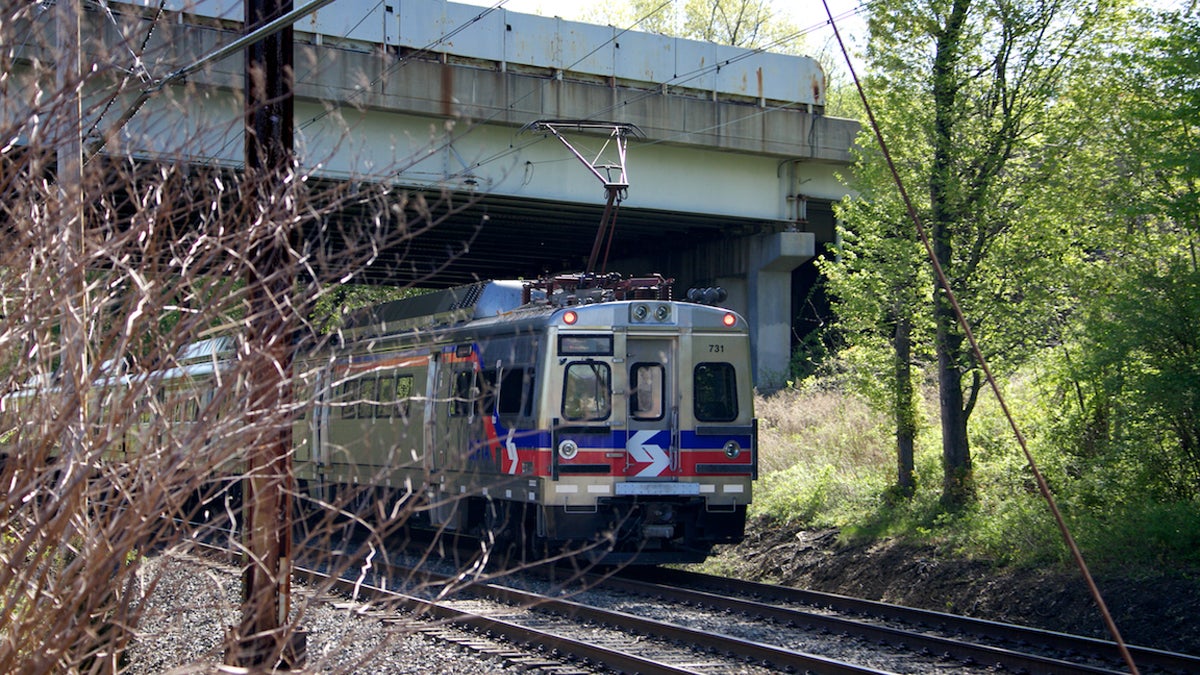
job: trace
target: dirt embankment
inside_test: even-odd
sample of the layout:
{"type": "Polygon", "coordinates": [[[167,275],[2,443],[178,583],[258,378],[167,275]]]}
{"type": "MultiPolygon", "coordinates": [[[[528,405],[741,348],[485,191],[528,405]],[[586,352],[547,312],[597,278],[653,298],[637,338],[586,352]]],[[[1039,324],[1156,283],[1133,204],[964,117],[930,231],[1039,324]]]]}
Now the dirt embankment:
{"type": "MultiPolygon", "coordinates": [[[[889,540],[863,543],[841,542],[837,530],[798,531],[759,522],[751,527],[745,543],[722,551],[720,565],[738,577],[804,588],[1108,639],[1101,616],[1080,573],[1073,569],[1000,569],[984,561],[955,558],[940,553],[932,546],[905,544],[889,540]]],[[[1133,644],[1200,655],[1200,570],[1128,570],[1107,570],[1094,577],[1124,639],[1133,644]]]]}

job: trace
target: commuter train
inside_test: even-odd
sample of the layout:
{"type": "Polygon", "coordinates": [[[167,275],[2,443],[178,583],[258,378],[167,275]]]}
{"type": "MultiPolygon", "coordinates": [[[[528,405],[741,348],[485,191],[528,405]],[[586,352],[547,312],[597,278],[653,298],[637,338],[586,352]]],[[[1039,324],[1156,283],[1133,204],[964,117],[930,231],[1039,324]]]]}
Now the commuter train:
{"type": "Polygon", "coordinates": [[[550,554],[582,548],[582,554],[602,562],[666,563],[703,560],[715,544],[740,542],[758,463],[747,323],[734,312],[702,304],[670,301],[670,284],[659,276],[638,279],[569,275],[533,282],[484,282],[378,306],[349,317],[337,347],[311,356],[303,368],[318,372],[311,410],[294,428],[296,476],[316,498],[333,499],[337,490],[378,485],[377,499],[407,498],[410,490],[423,488],[429,507],[421,512],[431,526],[464,532],[483,531],[500,540],[521,539],[550,554]]]}
{"type": "MultiPolygon", "coordinates": [[[[535,281],[486,281],[383,304],[350,315],[339,333],[294,357],[296,401],[304,402],[293,424],[294,470],[302,502],[348,505],[354,511],[390,513],[413,503],[416,524],[520,547],[537,555],[577,554],[599,564],[700,562],[718,545],[741,541],[757,463],[757,422],[754,416],[748,325],[737,313],[707,304],[671,300],[670,282],[659,276],[628,279],[613,275],[563,275],[535,281]]],[[[203,387],[233,354],[230,337],[190,345],[177,359],[176,373],[203,387]]],[[[176,417],[187,421],[197,413],[184,411],[176,417]]]]}

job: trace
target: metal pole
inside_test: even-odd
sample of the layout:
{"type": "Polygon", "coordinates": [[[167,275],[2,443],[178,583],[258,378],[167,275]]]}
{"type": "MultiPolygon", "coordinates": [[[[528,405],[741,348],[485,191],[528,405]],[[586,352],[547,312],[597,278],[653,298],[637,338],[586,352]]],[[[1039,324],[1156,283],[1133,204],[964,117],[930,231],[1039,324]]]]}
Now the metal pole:
{"type": "MultiPolygon", "coordinates": [[[[294,201],[286,196],[296,183],[288,179],[294,169],[293,150],[294,121],[293,102],[294,83],[292,30],[290,26],[247,47],[245,69],[245,184],[247,188],[247,225],[251,232],[248,283],[251,313],[248,319],[250,406],[248,425],[254,433],[247,451],[246,474],[243,483],[243,530],[247,554],[243,580],[242,617],[225,660],[234,665],[251,668],[296,667],[304,664],[304,633],[288,628],[290,605],[291,543],[292,444],[290,411],[293,397],[290,379],[293,319],[282,309],[292,304],[285,299],[292,292],[291,247],[294,201]]],[[[291,0],[245,0],[245,29],[248,34],[293,9],[291,0]]]]}

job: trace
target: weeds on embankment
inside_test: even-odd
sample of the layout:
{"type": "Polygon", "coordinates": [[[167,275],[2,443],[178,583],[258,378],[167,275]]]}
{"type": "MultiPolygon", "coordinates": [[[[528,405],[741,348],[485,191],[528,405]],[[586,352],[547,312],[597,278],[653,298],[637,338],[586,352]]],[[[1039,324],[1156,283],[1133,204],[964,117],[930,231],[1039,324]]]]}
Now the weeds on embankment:
{"type": "MultiPolygon", "coordinates": [[[[844,538],[900,538],[937,545],[948,554],[987,559],[999,564],[1022,566],[1067,563],[1069,555],[1008,426],[991,397],[982,400],[970,426],[978,500],[962,511],[949,512],[938,503],[941,490],[940,439],[936,419],[936,391],[926,391],[916,454],[916,492],[907,499],[896,494],[896,453],[888,415],[872,410],[864,400],[827,381],[784,390],[756,401],[760,427],[760,475],[751,512],[758,522],[801,529],[838,528],[844,538]]],[[[1012,402],[1034,453],[1089,564],[1149,567],[1200,562],[1200,504],[1141,493],[1137,482],[1119,474],[1134,469],[1089,462],[1054,447],[1053,412],[1038,405],[1036,386],[1025,382],[1012,402]]]]}

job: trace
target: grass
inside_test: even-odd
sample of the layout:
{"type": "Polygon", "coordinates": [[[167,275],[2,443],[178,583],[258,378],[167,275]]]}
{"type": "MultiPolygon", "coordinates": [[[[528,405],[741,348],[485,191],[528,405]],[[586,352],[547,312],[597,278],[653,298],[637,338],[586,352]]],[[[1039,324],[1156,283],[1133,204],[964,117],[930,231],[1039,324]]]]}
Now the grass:
{"type": "MultiPolygon", "coordinates": [[[[812,386],[785,390],[756,401],[760,425],[760,477],[750,515],[795,528],[839,528],[844,538],[900,538],[937,545],[947,553],[1018,566],[1068,565],[1069,552],[1007,422],[991,397],[983,397],[971,419],[973,468],[978,500],[963,511],[947,512],[939,502],[942,477],[940,439],[936,422],[936,392],[926,397],[916,453],[917,492],[909,499],[895,497],[896,458],[889,416],[871,409],[865,401],[836,387],[812,386]]],[[[1200,564],[1200,502],[1163,501],[1135,491],[1129,482],[1111,480],[1115,467],[1080,466],[1078,459],[1051,446],[1046,432],[1053,412],[1039,409],[1032,386],[1018,386],[1011,405],[1074,536],[1092,566],[1200,564]]]]}

